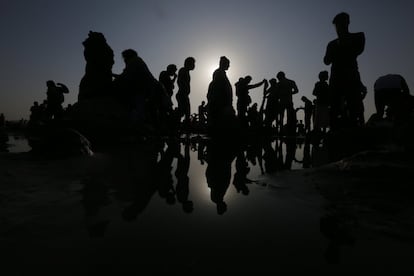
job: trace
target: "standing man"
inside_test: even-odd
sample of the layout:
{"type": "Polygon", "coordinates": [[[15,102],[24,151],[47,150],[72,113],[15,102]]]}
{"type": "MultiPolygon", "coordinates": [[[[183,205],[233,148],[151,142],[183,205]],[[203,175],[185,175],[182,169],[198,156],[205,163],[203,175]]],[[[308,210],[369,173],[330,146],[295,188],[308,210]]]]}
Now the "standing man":
{"type": "Polygon", "coordinates": [[[176,71],[177,73],[177,68],[175,64],[169,64],[166,69],[167,70],[162,71],[159,76],[159,81],[164,87],[166,91],[166,92],[169,96],[171,98],[173,94],[175,79],[176,81],[177,76],[176,71]]]}
{"type": "Polygon", "coordinates": [[[64,101],[64,94],[70,93],[69,92],[69,90],[65,84],[59,83],[56,84],[53,80],[49,80],[46,82],[47,88],[47,103],[48,103],[47,107],[48,115],[50,119],[61,119],[63,115],[63,107],[62,105],[64,101]]]}
{"type": "Polygon", "coordinates": [[[249,125],[247,116],[248,108],[251,102],[251,98],[249,94],[249,90],[256,88],[264,84],[266,81],[265,79],[260,82],[254,84],[250,84],[251,80],[252,82],[252,78],[249,74],[243,78],[240,78],[238,82],[236,83],[237,109],[237,115],[241,123],[244,128],[248,128],[249,125]]]}
{"type": "Polygon", "coordinates": [[[230,66],[230,60],[225,56],[221,56],[219,63],[219,68],[215,70],[213,74],[213,78],[209,85],[208,90],[207,98],[208,102],[207,104],[208,108],[207,112],[208,114],[207,122],[210,130],[215,133],[226,130],[230,129],[234,123],[235,113],[233,106],[233,93],[232,86],[227,76],[226,72],[230,66]]]}
{"type": "Polygon", "coordinates": [[[365,44],[365,36],[363,32],[355,33],[350,33],[348,29],[350,21],[350,17],[347,13],[343,12],[336,15],[333,20],[338,37],[328,43],[324,59],[324,63],[331,66],[331,71],[329,83],[332,92],[331,113],[331,128],[336,129],[345,123],[351,126],[357,126],[360,98],[361,79],[358,68],[357,57],[363,52],[365,44]]]}
{"type": "Polygon", "coordinates": [[[283,129],[284,115],[286,110],[287,118],[287,125],[289,129],[293,131],[296,125],[296,115],[293,104],[293,97],[292,99],[293,94],[297,94],[299,91],[295,81],[291,80],[285,77],[285,72],[279,71],[276,76],[278,80],[276,87],[279,96],[280,112],[280,120],[281,126],[283,129]]]}
{"type": "Polygon", "coordinates": [[[177,101],[178,105],[178,110],[180,118],[184,115],[184,123],[189,125],[191,112],[189,96],[190,92],[190,71],[195,69],[195,59],[192,57],[187,57],[184,62],[184,66],[179,70],[177,79],[178,89],[176,96],[177,101]]]}
{"type": "Polygon", "coordinates": [[[204,127],[207,121],[207,111],[206,102],[203,100],[201,104],[201,105],[198,106],[198,113],[199,123],[200,127],[204,127]]]}
{"type": "Polygon", "coordinates": [[[130,112],[131,120],[138,124],[142,124],[146,121],[153,119],[148,117],[152,116],[148,106],[149,99],[154,97],[157,81],[152,74],[144,61],[134,49],[127,49],[122,52],[122,56],[125,64],[125,67],[120,75],[115,75],[114,86],[118,92],[117,97],[119,98],[120,102],[126,105],[130,112]]]}

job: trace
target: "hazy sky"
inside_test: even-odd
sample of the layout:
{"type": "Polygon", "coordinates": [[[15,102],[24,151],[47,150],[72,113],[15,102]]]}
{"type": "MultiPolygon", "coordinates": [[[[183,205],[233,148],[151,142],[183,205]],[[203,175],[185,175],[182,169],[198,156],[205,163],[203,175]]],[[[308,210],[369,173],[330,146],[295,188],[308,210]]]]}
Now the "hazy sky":
{"type": "MultiPolygon", "coordinates": [[[[312,90],[319,71],[331,69],[322,62],[327,43],[337,37],[331,20],[338,12],[347,11],[351,16],[350,32],[364,31],[366,36],[366,49],[358,59],[362,79],[369,91],[365,103],[367,117],[374,112],[373,97],[373,84],[376,78],[387,73],[399,73],[405,77],[410,88],[414,91],[414,38],[412,29],[414,25],[414,1],[410,0],[252,0],[205,0],[115,0],[0,0],[0,101],[0,113],[4,113],[7,119],[13,120],[28,117],[30,107],[34,101],[42,102],[46,95],[46,81],[50,79],[64,83],[70,88],[70,94],[66,96],[65,104],[76,102],[79,83],[84,73],[85,65],[82,42],[87,38],[89,30],[103,33],[115,54],[114,73],[120,73],[124,67],[120,52],[128,48],[135,49],[147,64],[155,77],[171,62],[181,67],[186,57],[193,56],[196,60],[196,68],[191,73],[191,100],[193,113],[206,97],[207,87],[220,56],[225,55],[232,61],[228,74],[233,85],[240,76],[251,75],[254,82],[274,77],[278,71],[284,71],[287,77],[296,81],[300,93],[294,96],[295,106],[301,106],[300,97],[304,95],[313,99],[312,90]]],[[[262,87],[251,91],[253,101],[260,103],[262,96],[262,87]]]]}

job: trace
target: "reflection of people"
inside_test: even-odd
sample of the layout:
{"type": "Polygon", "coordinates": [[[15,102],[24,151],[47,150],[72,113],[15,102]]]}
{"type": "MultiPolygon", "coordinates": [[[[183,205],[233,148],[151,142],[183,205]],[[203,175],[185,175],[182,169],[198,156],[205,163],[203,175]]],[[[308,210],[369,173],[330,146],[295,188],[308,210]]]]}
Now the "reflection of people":
{"type": "Polygon", "coordinates": [[[249,194],[249,189],[246,184],[252,182],[251,180],[247,178],[247,174],[249,173],[250,169],[246,160],[246,158],[242,149],[237,155],[237,156],[235,164],[236,171],[233,178],[233,184],[235,187],[238,193],[242,191],[242,194],[247,195],[249,194]]]}
{"type": "Polygon", "coordinates": [[[397,74],[388,74],[378,78],[374,84],[374,97],[377,116],[380,118],[383,118],[385,112],[385,108],[387,108],[387,117],[395,117],[398,113],[403,112],[404,102],[410,101],[409,96],[410,92],[407,84],[405,79],[401,75],[397,74]]]}
{"type": "Polygon", "coordinates": [[[82,192],[82,203],[85,211],[85,215],[87,220],[88,226],[88,230],[91,237],[99,237],[103,236],[109,223],[107,219],[100,217],[100,211],[104,206],[109,204],[108,189],[105,185],[106,184],[93,177],[91,178],[85,178],[82,182],[84,185],[82,192]]]}
{"type": "Polygon", "coordinates": [[[112,188],[117,191],[113,194],[119,199],[126,203],[122,213],[122,218],[127,221],[135,220],[145,209],[158,189],[159,179],[153,176],[160,176],[158,160],[159,154],[163,145],[150,142],[143,142],[142,144],[136,145],[129,145],[126,147],[117,148],[110,157],[110,162],[104,170],[101,169],[94,172],[101,177],[103,171],[109,175],[104,177],[109,180],[112,188]]]}
{"type": "Polygon", "coordinates": [[[335,214],[329,214],[321,217],[320,222],[320,230],[323,235],[328,238],[329,242],[328,246],[325,252],[325,257],[328,263],[339,263],[341,255],[341,246],[346,245],[351,245],[355,243],[355,238],[351,234],[349,227],[349,218],[342,217],[335,214]]]}
{"type": "Polygon", "coordinates": [[[224,200],[224,197],[228,188],[230,184],[231,178],[231,165],[234,157],[231,146],[227,143],[222,143],[219,141],[211,140],[207,146],[207,161],[208,165],[206,169],[206,178],[208,186],[210,189],[210,194],[211,200],[216,204],[217,212],[220,215],[227,211],[227,205],[224,200]]]}
{"type": "Polygon", "coordinates": [[[178,155],[177,168],[175,172],[175,175],[177,179],[176,190],[176,194],[178,202],[182,203],[182,208],[184,212],[189,213],[193,212],[193,202],[189,198],[189,180],[188,173],[190,165],[190,146],[187,141],[184,148],[184,155],[180,154],[178,155]]]}
{"type": "Polygon", "coordinates": [[[173,185],[174,182],[171,171],[172,171],[172,163],[175,156],[179,150],[179,144],[174,142],[169,142],[167,145],[167,149],[161,154],[161,158],[157,164],[157,175],[156,175],[158,187],[158,193],[160,197],[165,199],[168,204],[175,204],[175,191],[173,185]]]}
{"type": "Polygon", "coordinates": [[[273,173],[277,171],[278,169],[278,154],[275,150],[272,145],[272,140],[267,138],[264,142],[263,147],[263,152],[264,168],[266,173],[273,173]]]}
{"type": "Polygon", "coordinates": [[[346,122],[352,126],[356,126],[359,106],[360,92],[361,83],[360,76],[358,69],[357,57],[363,52],[365,44],[365,36],[363,32],[355,33],[350,33],[348,29],[350,21],[349,15],[343,12],[336,15],[333,20],[333,24],[335,25],[338,38],[335,39],[328,43],[324,59],[324,63],[331,66],[331,72],[329,82],[332,94],[331,109],[331,128],[336,128],[346,122]]]}
{"type": "Polygon", "coordinates": [[[292,168],[292,164],[295,159],[296,149],[296,140],[291,138],[285,141],[286,147],[286,155],[284,165],[284,169],[289,170],[293,169],[292,168]]]}

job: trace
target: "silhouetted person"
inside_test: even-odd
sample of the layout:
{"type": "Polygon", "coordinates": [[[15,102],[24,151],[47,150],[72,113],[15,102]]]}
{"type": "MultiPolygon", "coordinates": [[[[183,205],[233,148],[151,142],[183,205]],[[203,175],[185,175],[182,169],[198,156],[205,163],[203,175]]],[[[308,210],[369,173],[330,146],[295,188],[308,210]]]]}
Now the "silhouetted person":
{"type": "Polygon", "coordinates": [[[219,68],[214,71],[212,80],[209,85],[207,97],[208,103],[207,102],[208,112],[208,125],[210,133],[214,133],[217,134],[225,131],[234,126],[235,122],[235,112],[232,104],[233,98],[232,86],[225,72],[230,68],[230,60],[223,55],[220,59],[219,68]]]}
{"type": "Polygon", "coordinates": [[[40,121],[42,117],[41,111],[41,107],[40,107],[38,102],[36,101],[34,101],[32,106],[30,108],[30,114],[29,121],[32,125],[32,123],[36,123],[40,122],[40,121]]]}
{"type": "Polygon", "coordinates": [[[181,117],[184,116],[184,124],[188,125],[190,121],[191,109],[189,96],[191,91],[190,86],[191,77],[190,76],[190,71],[195,69],[195,59],[192,57],[187,57],[184,62],[184,66],[179,70],[177,79],[178,89],[176,96],[176,98],[178,105],[178,110],[181,117]]]}
{"type": "Polygon", "coordinates": [[[304,123],[305,133],[307,133],[311,131],[311,124],[314,107],[313,102],[306,97],[302,95],[301,99],[304,103],[304,123]]]}
{"type": "Polygon", "coordinates": [[[203,101],[202,100],[201,105],[198,106],[198,118],[200,126],[203,127],[206,125],[207,121],[207,109],[205,101],[203,101]]]}
{"type": "Polygon", "coordinates": [[[188,174],[190,166],[190,148],[189,143],[185,143],[184,150],[184,155],[180,154],[178,155],[177,168],[175,172],[175,175],[177,179],[176,192],[177,199],[182,205],[183,212],[190,213],[193,211],[193,202],[189,198],[189,179],[188,174]]]}
{"type": "Polygon", "coordinates": [[[162,105],[166,105],[165,106],[166,111],[161,112],[166,115],[165,118],[160,119],[165,122],[169,127],[171,133],[171,126],[173,123],[171,120],[171,115],[173,108],[172,95],[173,97],[174,89],[175,85],[174,84],[177,77],[177,68],[175,64],[169,64],[166,69],[167,70],[162,71],[159,76],[159,81],[163,88],[166,95],[167,96],[163,97],[164,101],[167,101],[162,105]]]}
{"type": "Polygon", "coordinates": [[[330,88],[328,83],[329,75],[328,71],[321,71],[318,76],[319,80],[315,84],[313,91],[313,95],[316,96],[316,102],[314,122],[314,129],[318,131],[326,132],[326,131],[329,126],[330,112],[330,99],[331,95],[330,88]]]}
{"type": "Polygon", "coordinates": [[[258,106],[257,103],[254,103],[253,105],[249,107],[247,112],[247,116],[248,128],[249,126],[252,131],[257,131],[261,129],[262,125],[262,118],[258,110],[258,106]]]}
{"type": "Polygon", "coordinates": [[[333,20],[337,32],[338,38],[328,43],[323,61],[327,65],[331,65],[331,71],[329,83],[332,92],[331,111],[331,128],[335,129],[344,125],[357,126],[357,119],[358,105],[360,94],[360,86],[361,82],[360,75],[358,68],[357,57],[363,52],[365,44],[365,36],[363,32],[355,33],[350,33],[348,29],[350,21],[349,15],[343,12],[336,15],[333,20]]]}
{"type": "Polygon", "coordinates": [[[155,109],[159,108],[158,109],[160,118],[159,117],[160,123],[163,127],[169,134],[173,134],[174,130],[173,131],[175,122],[173,120],[173,103],[172,98],[174,91],[175,86],[174,84],[176,80],[177,76],[176,71],[177,73],[177,68],[175,64],[169,64],[166,69],[161,72],[159,76],[159,82],[162,87],[154,99],[155,109]],[[156,106],[158,102],[158,107],[156,106]]]}
{"type": "Polygon", "coordinates": [[[266,89],[264,91],[264,95],[267,101],[266,103],[265,112],[264,126],[268,129],[271,129],[273,122],[276,121],[276,129],[280,124],[280,111],[279,98],[277,86],[277,78],[273,78],[269,80],[269,82],[270,86],[266,89]]]}
{"type": "Polygon", "coordinates": [[[5,118],[3,113],[1,113],[0,116],[0,152],[9,152],[7,143],[9,140],[9,136],[6,130],[5,129],[5,121],[4,123],[5,118]]]}
{"type": "Polygon", "coordinates": [[[175,86],[174,84],[177,77],[176,71],[177,73],[177,68],[175,64],[169,64],[166,69],[160,73],[159,78],[160,83],[163,85],[166,91],[170,98],[173,96],[173,91],[175,86]]]}
{"type": "Polygon", "coordinates": [[[410,91],[405,79],[401,75],[397,74],[388,74],[378,78],[374,84],[374,97],[377,116],[380,118],[383,118],[386,110],[387,115],[390,119],[405,120],[408,115],[410,109],[409,106],[411,101],[410,91]]]}
{"type": "Polygon", "coordinates": [[[1,113],[0,116],[0,128],[6,127],[5,126],[5,117],[3,113],[1,113]]]}
{"type": "Polygon", "coordinates": [[[47,103],[48,101],[47,109],[48,115],[49,115],[51,119],[61,119],[63,115],[63,107],[62,105],[64,101],[64,94],[70,93],[69,92],[69,90],[64,84],[60,83],[55,84],[55,82],[51,80],[46,81],[47,87],[47,103]]]}
{"type": "Polygon", "coordinates": [[[291,80],[286,77],[284,72],[281,71],[276,74],[278,81],[276,85],[278,92],[279,96],[280,112],[280,118],[282,126],[284,122],[284,115],[286,111],[288,129],[291,134],[295,132],[296,126],[295,112],[293,104],[293,100],[292,95],[297,94],[299,91],[295,81],[291,80]]]}
{"type": "Polygon", "coordinates": [[[367,94],[367,87],[361,82],[358,96],[356,100],[357,108],[356,112],[357,112],[356,118],[357,116],[357,124],[358,126],[362,126],[365,125],[365,117],[364,115],[365,109],[363,101],[365,98],[367,94]]]}
{"type": "Polygon", "coordinates": [[[147,111],[149,99],[154,96],[156,89],[159,84],[153,76],[145,62],[138,55],[136,51],[132,49],[127,49],[122,52],[122,56],[124,60],[125,66],[123,72],[119,75],[115,75],[114,85],[116,87],[118,99],[131,111],[131,120],[139,124],[143,124],[147,116],[148,110],[147,111]]]}
{"type": "Polygon", "coordinates": [[[252,78],[249,74],[243,78],[240,78],[239,80],[236,84],[237,108],[237,115],[239,119],[242,126],[242,127],[247,128],[248,126],[248,122],[247,115],[248,107],[252,101],[251,102],[251,98],[249,94],[249,90],[256,88],[264,84],[265,80],[262,81],[254,84],[250,84],[251,80],[252,82],[252,78]]]}
{"type": "Polygon", "coordinates": [[[80,101],[108,96],[112,93],[112,67],[114,63],[114,55],[113,51],[107,42],[103,34],[98,32],[89,31],[88,38],[84,41],[82,43],[84,47],[84,57],[86,61],[85,74],[82,78],[79,87],[78,101],[80,101]]]}

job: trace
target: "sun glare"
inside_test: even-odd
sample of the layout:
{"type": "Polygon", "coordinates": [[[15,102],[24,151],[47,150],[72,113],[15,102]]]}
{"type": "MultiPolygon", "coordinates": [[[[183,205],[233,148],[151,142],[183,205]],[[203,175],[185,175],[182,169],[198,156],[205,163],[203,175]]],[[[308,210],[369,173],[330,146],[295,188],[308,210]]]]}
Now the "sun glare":
{"type": "Polygon", "coordinates": [[[206,66],[206,70],[207,78],[210,79],[211,79],[214,72],[218,67],[218,65],[219,64],[211,63],[206,66]]]}

